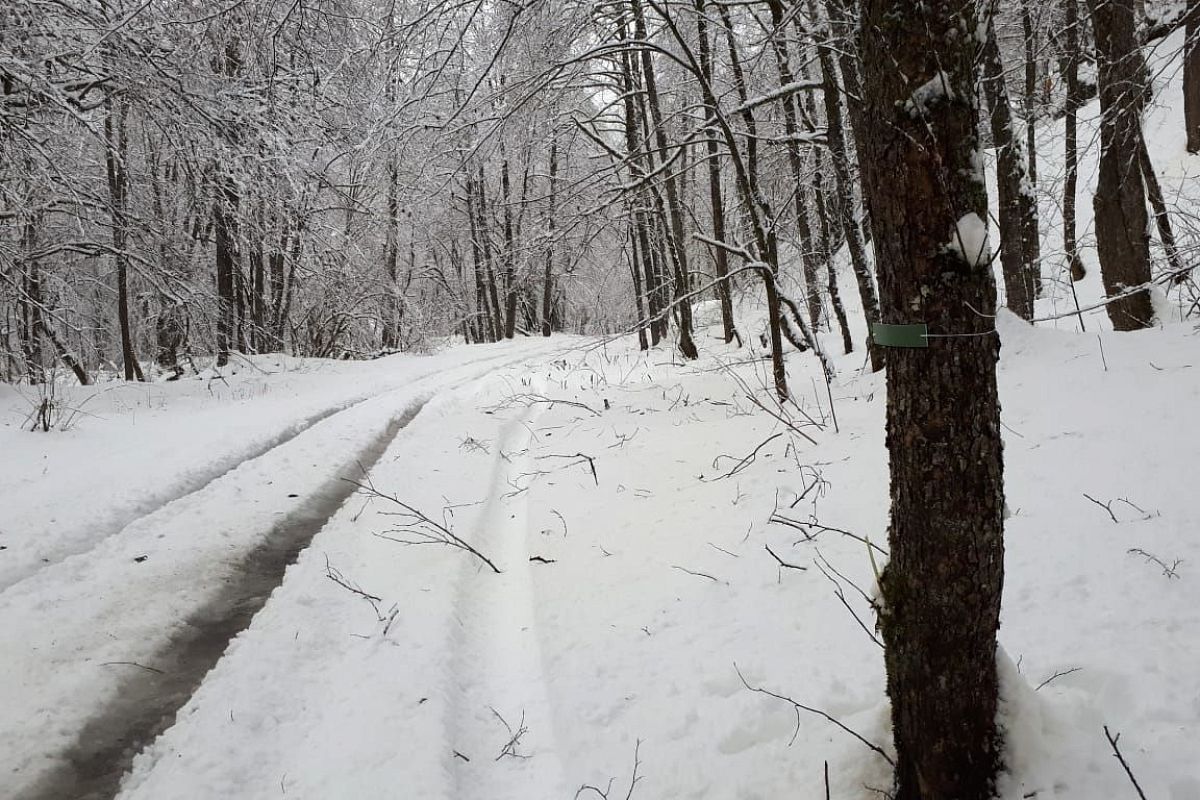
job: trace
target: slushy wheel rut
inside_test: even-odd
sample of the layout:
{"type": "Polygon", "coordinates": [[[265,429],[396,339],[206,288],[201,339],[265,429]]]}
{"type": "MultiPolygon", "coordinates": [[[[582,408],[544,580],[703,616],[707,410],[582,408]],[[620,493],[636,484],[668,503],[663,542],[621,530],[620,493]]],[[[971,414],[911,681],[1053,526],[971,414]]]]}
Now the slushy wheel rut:
{"type": "MultiPolygon", "coordinates": [[[[230,641],[248,625],[282,581],[285,571],[358,487],[340,475],[327,480],[322,487],[276,523],[253,550],[229,573],[219,594],[197,610],[187,620],[181,632],[148,665],[112,665],[104,668],[127,670],[128,676],[113,699],[84,725],[75,741],[63,755],[60,766],[17,800],[107,800],[115,795],[136,754],[173,724],[177,712],[186,704],[211,668],[220,660],[230,641]]],[[[424,399],[410,406],[361,452],[357,460],[366,470],[374,466],[399,432],[415,418],[425,405],[424,399]]]]}

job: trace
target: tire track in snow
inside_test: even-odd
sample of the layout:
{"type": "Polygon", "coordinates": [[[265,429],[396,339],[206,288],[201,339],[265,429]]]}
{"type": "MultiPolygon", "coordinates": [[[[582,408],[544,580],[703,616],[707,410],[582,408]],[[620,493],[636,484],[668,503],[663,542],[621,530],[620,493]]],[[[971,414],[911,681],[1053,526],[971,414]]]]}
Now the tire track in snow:
{"type": "MultiPolygon", "coordinates": [[[[216,573],[195,573],[196,584],[221,580],[227,584],[218,592],[206,593],[202,605],[182,616],[180,631],[143,659],[157,666],[147,670],[140,662],[107,662],[129,672],[112,686],[106,684],[95,699],[87,697],[98,708],[85,707],[80,726],[65,749],[54,745],[31,756],[42,764],[35,775],[20,775],[22,756],[15,761],[10,788],[18,800],[99,799],[112,797],[135,754],[172,723],[176,711],[185,704],[234,636],[246,627],[282,580],[286,568],[356,489],[336,475],[306,494],[309,499],[270,525],[234,563],[216,573]],[[35,781],[22,788],[20,777],[35,781]]],[[[457,390],[498,370],[562,349],[534,347],[516,357],[510,352],[461,364],[423,377],[404,389],[387,391],[368,400],[382,401],[401,392],[409,398],[405,411],[343,463],[344,469],[378,460],[394,438],[436,392],[457,390]]],[[[35,597],[56,616],[71,615],[56,596],[53,574],[113,557],[121,548],[104,546],[108,541],[97,544],[94,554],[69,558],[0,594],[0,608],[13,603],[17,609],[35,597]]],[[[254,493],[243,493],[243,471],[254,465],[288,459],[274,453],[292,442],[267,451],[182,499],[178,511],[186,516],[188,504],[231,502],[236,506],[257,503],[254,493]]],[[[90,655],[63,656],[59,639],[70,636],[70,630],[46,634],[46,643],[32,643],[34,652],[44,648],[52,659],[45,668],[75,672],[95,668],[100,658],[90,655]]],[[[143,519],[139,527],[171,528],[180,515],[165,507],[143,519]]],[[[155,600],[146,587],[122,585],[119,591],[145,603],[155,600]]],[[[87,686],[71,679],[56,693],[71,692],[59,705],[65,707],[87,686]]],[[[308,428],[319,442],[330,433],[316,434],[340,418],[336,412],[308,428]]],[[[65,721],[81,714],[70,710],[54,732],[60,738],[65,721]]],[[[119,589],[102,584],[96,590],[101,598],[119,589]]],[[[0,656],[0,675],[14,671],[0,656]]],[[[341,412],[360,414],[351,410],[364,404],[364,400],[341,412]]],[[[177,573],[167,583],[174,586],[180,578],[177,573]]],[[[83,587],[77,584],[73,596],[83,587]]]]}
{"type": "Polygon", "coordinates": [[[451,631],[452,666],[447,687],[449,748],[445,766],[453,787],[452,800],[491,800],[497,797],[567,797],[561,761],[556,750],[552,711],[545,680],[534,612],[534,592],[526,538],[528,503],[525,491],[514,495],[510,479],[532,470],[527,414],[503,423],[488,498],[479,516],[472,540],[505,571],[497,576],[471,560],[459,573],[454,617],[458,625],[451,631]]]}
{"type": "MultiPolygon", "coordinates": [[[[56,547],[49,553],[38,553],[38,560],[20,564],[5,563],[0,579],[0,594],[25,580],[71,557],[91,552],[110,538],[174,502],[200,492],[210,485],[232,473],[244,464],[264,456],[295,439],[319,423],[370,401],[380,393],[357,397],[328,407],[302,418],[279,432],[262,440],[249,449],[197,466],[186,475],[153,495],[148,502],[114,510],[111,521],[96,530],[94,524],[86,538],[67,546],[56,547]]],[[[453,368],[482,366],[511,359],[511,354],[489,356],[465,362],[453,368]]],[[[432,369],[414,377],[417,383],[437,376],[438,372],[432,369]]]]}
{"type": "MultiPolygon", "coordinates": [[[[357,486],[336,474],[283,519],[234,567],[220,593],[187,619],[185,627],[154,660],[155,670],[133,668],[111,702],[85,724],[74,743],[63,755],[59,767],[27,792],[19,795],[19,800],[101,800],[114,796],[135,755],[173,723],[176,712],[186,703],[212,667],[220,660],[229,642],[248,625],[283,579],[284,573],[327,522],[357,490],[357,486]]],[[[418,400],[390,422],[385,430],[358,453],[357,460],[367,471],[375,466],[397,434],[419,414],[428,399],[418,400]]]]}

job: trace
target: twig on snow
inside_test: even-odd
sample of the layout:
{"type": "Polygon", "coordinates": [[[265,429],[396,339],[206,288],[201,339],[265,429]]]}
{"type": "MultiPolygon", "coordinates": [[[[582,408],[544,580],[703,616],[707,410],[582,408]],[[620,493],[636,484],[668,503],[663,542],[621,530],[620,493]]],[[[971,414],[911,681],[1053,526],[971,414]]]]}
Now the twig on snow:
{"type": "Polygon", "coordinates": [[[1156,556],[1140,548],[1131,548],[1126,553],[1142,556],[1149,563],[1154,563],[1162,569],[1162,574],[1169,579],[1178,579],[1179,576],[1176,570],[1183,560],[1177,558],[1169,565],[1156,556]]]}
{"type": "Polygon", "coordinates": [[[691,575],[705,578],[718,583],[723,583],[725,582],[709,574],[695,571],[676,565],[672,565],[672,569],[676,569],[691,575]]]}
{"type": "MultiPolygon", "coordinates": [[[[643,777],[639,775],[640,763],[640,738],[635,743],[634,762],[629,785],[624,800],[630,800],[637,784],[643,777]]],[[[585,791],[590,791],[604,800],[609,800],[615,778],[610,778],[605,790],[601,790],[595,786],[584,784],[577,790],[574,800],[578,800],[585,791]]]]}
{"type": "Polygon", "coordinates": [[[393,530],[406,536],[390,536],[384,533],[375,533],[377,537],[402,544],[411,545],[440,544],[462,550],[474,556],[488,566],[496,575],[502,572],[490,559],[452,531],[447,524],[437,522],[416,508],[404,502],[394,495],[387,494],[376,488],[368,473],[362,481],[345,479],[372,497],[383,499],[399,507],[401,511],[388,514],[401,519],[401,524],[393,530]]]}
{"type": "Polygon", "coordinates": [[[156,674],[165,674],[165,671],[160,669],[142,664],[137,662],[129,661],[110,661],[106,662],[101,662],[100,666],[120,665],[136,667],[156,674]]]}
{"type": "Polygon", "coordinates": [[[777,573],[777,582],[781,582],[782,569],[787,568],[802,571],[806,571],[808,567],[793,564],[786,562],[781,558],[771,549],[769,545],[764,544],[764,548],[774,559],[778,564],[777,573]]]}
{"type": "Polygon", "coordinates": [[[831,532],[854,539],[883,555],[888,556],[887,551],[864,537],[846,530],[813,522],[796,519],[782,515],[775,509],[768,519],[768,523],[780,524],[800,531],[804,536],[804,541],[813,541],[822,533],[831,532]]]}
{"type": "Polygon", "coordinates": [[[597,471],[595,465],[594,457],[578,452],[574,454],[548,454],[537,456],[538,459],[547,459],[551,458],[566,459],[580,459],[564,466],[565,468],[586,462],[590,469],[595,485],[599,486],[597,471]]]}
{"type": "Polygon", "coordinates": [[[1112,748],[1114,757],[1116,757],[1132,783],[1138,795],[1141,800],[1146,800],[1146,797],[1129,765],[1123,756],[1118,746],[1121,733],[1115,735],[1111,734],[1107,725],[1103,727],[1106,737],[1112,748]]]}
{"type": "Polygon", "coordinates": [[[325,557],[326,577],[339,586],[369,602],[376,614],[378,621],[382,622],[386,618],[380,613],[379,604],[382,598],[369,593],[347,578],[336,568],[332,566],[327,555],[325,557]]]}
{"type": "Polygon", "coordinates": [[[1043,681],[1034,688],[1036,692],[1053,681],[1061,677],[1080,671],[1082,668],[1078,667],[1074,667],[1064,670],[1059,670],[1043,681]]]}
{"type": "Polygon", "coordinates": [[[822,717],[859,741],[894,767],[896,762],[881,747],[871,742],[839,720],[822,710],[804,705],[790,698],[760,687],[751,686],[746,679],[735,662],[734,666],[739,678],[745,687],[752,692],[763,694],[793,705],[796,715],[796,725],[789,746],[793,744],[799,733],[800,727],[800,710],[822,717]]]}
{"type": "Polygon", "coordinates": [[[1100,501],[1083,492],[1083,496],[1088,500],[1104,509],[1107,512],[1114,523],[1119,524],[1119,520],[1116,516],[1111,507],[1113,500],[1106,503],[1100,501]]]}
{"type": "MultiPolygon", "coordinates": [[[[730,470],[719,476],[708,480],[716,481],[731,477],[737,474],[748,467],[755,462],[760,451],[768,444],[784,434],[781,432],[777,432],[766,439],[758,445],[749,453],[736,462],[730,470]]],[[[733,459],[734,457],[727,454],[721,454],[713,459],[713,468],[718,470],[721,459],[733,459]]]]}
{"type": "Polygon", "coordinates": [[[528,759],[529,755],[519,753],[517,749],[519,747],[521,738],[529,731],[525,723],[525,714],[522,709],[520,721],[515,731],[495,708],[488,706],[492,713],[505,727],[510,737],[494,760],[498,761],[507,756],[519,759],[528,759]]]}
{"type": "Polygon", "coordinates": [[[825,558],[818,553],[818,560],[814,562],[822,573],[835,587],[834,594],[855,620],[859,626],[878,647],[883,648],[883,644],[864,622],[846,599],[841,585],[827,570],[832,570],[849,583],[866,599],[873,609],[877,608],[875,603],[859,588],[834,569],[825,558]]]}

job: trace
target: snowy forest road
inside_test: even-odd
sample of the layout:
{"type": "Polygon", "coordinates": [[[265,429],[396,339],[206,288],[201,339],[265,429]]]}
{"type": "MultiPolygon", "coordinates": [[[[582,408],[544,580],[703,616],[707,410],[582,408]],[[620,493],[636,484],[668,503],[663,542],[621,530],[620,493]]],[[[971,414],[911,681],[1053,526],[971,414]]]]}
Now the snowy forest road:
{"type": "Polygon", "coordinates": [[[356,489],[348,479],[373,466],[400,430],[418,414],[432,395],[458,390],[490,374],[553,349],[538,343],[417,376],[409,385],[323,413],[294,427],[295,433],[201,486],[101,539],[89,549],[49,565],[0,592],[0,616],[13,622],[0,635],[0,679],[6,712],[23,723],[0,732],[0,768],[6,776],[5,796],[20,798],[111,798],[134,755],[172,722],[175,713],[282,580],[285,569],[356,489]]]}

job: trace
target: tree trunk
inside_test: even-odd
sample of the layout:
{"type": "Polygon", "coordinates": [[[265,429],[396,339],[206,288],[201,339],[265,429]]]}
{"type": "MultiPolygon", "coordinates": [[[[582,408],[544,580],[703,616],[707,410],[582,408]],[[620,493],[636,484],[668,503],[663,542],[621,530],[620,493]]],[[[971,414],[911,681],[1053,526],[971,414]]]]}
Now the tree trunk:
{"type": "Polygon", "coordinates": [[[880,616],[896,752],[896,800],[992,800],[999,761],[996,653],[1003,571],[1003,514],[1002,450],[996,377],[999,341],[993,329],[995,286],[982,238],[988,203],[978,160],[979,147],[976,67],[984,40],[961,32],[978,31],[978,3],[958,0],[866,0],[860,45],[864,68],[864,137],[860,160],[872,219],[884,323],[926,325],[931,333],[950,337],[927,339],[927,348],[893,348],[888,354],[887,438],[891,483],[890,560],[881,579],[882,599],[880,616]]]}
{"type": "MultiPolygon", "coordinates": [[[[668,169],[663,176],[670,226],[666,236],[675,274],[675,290],[674,295],[679,323],[679,350],[685,359],[695,359],[698,355],[692,336],[692,310],[690,300],[686,298],[690,286],[682,207],[679,199],[676,180],[672,172],[668,169]]],[[[645,82],[646,98],[660,160],[665,161],[670,158],[668,141],[661,108],[651,53],[648,49],[641,49],[642,73],[645,82]]],[[[630,0],[635,28],[635,36],[640,40],[647,40],[647,34],[641,0],[630,0]]]]}
{"type": "Polygon", "coordinates": [[[127,197],[128,189],[127,156],[127,105],[120,101],[115,109],[111,96],[104,99],[105,162],[107,182],[109,190],[113,251],[117,273],[118,315],[124,376],[125,381],[144,380],[133,344],[129,304],[127,239],[128,235],[127,197]]]}
{"type": "Polygon", "coordinates": [[[1026,121],[1026,148],[1029,180],[1032,187],[1036,187],[1037,177],[1036,125],[1037,109],[1037,85],[1036,34],[1030,8],[1030,0],[1021,0],[1021,13],[1024,48],[1024,94],[1023,103],[1026,121]]]}
{"type": "Polygon", "coordinates": [[[1066,53],[1064,64],[1066,91],[1064,111],[1065,174],[1063,196],[1064,251],[1071,281],[1081,280],[1086,273],[1077,250],[1076,199],[1078,175],[1078,154],[1077,131],[1078,110],[1082,104],[1079,80],[1080,46],[1079,27],[1081,23],[1078,11],[1078,0],[1065,0],[1065,45],[1066,53]]]}
{"type": "MultiPolygon", "coordinates": [[[[859,0],[830,0],[831,19],[838,34],[838,64],[841,74],[852,140],[858,152],[864,135],[862,117],[862,87],[860,74],[861,66],[857,43],[857,32],[861,9],[859,0]]],[[[860,198],[862,205],[862,217],[861,228],[866,244],[870,244],[871,230],[865,196],[860,198]]]]}
{"type": "Polygon", "coordinates": [[[476,184],[477,216],[478,234],[482,250],[485,284],[490,307],[489,311],[492,328],[492,341],[499,341],[503,335],[503,309],[500,304],[493,255],[487,207],[485,173],[482,162],[478,168],[478,176],[476,184]]]}
{"type": "Polygon", "coordinates": [[[757,176],[758,172],[757,145],[758,141],[756,119],[752,108],[748,105],[746,82],[731,18],[727,5],[723,3],[717,3],[718,9],[726,35],[726,43],[730,58],[730,63],[740,104],[743,109],[742,116],[746,129],[745,137],[746,157],[746,171],[751,176],[757,176]]]}
{"type": "MultiPolygon", "coordinates": [[[[1145,82],[1145,67],[1137,41],[1133,0],[1090,0],[1098,63],[1098,80],[1101,110],[1101,151],[1094,204],[1097,251],[1106,292],[1111,298],[1151,280],[1145,191],[1137,156],[1145,82]]],[[[1149,289],[1142,289],[1110,302],[1106,309],[1115,330],[1122,331],[1148,327],[1154,318],[1149,289]]]]}
{"type": "Polygon", "coordinates": [[[629,226],[630,254],[629,264],[634,286],[634,294],[639,345],[639,349],[643,351],[647,350],[649,346],[646,333],[647,328],[642,285],[641,271],[639,265],[639,252],[638,237],[632,211],[630,217],[631,221],[629,226]]]}
{"type": "Polygon", "coordinates": [[[1171,271],[1177,280],[1184,276],[1184,268],[1178,250],[1163,192],[1156,173],[1143,135],[1138,136],[1138,152],[1139,168],[1146,186],[1149,202],[1154,215],[1156,227],[1171,271]]]}
{"type": "Polygon", "coordinates": [[[1200,0],[1188,0],[1183,78],[1184,108],[1187,150],[1190,154],[1200,152],[1200,0]]]}
{"type": "MultiPolygon", "coordinates": [[[[718,241],[726,241],[725,214],[723,202],[717,131],[713,125],[707,129],[706,138],[710,202],[713,236],[718,241]]],[[[722,248],[716,248],[714,255],[716,276],[719,282],[716,286],[721,312],[724,343],[732,342],[736,334],[734,323],[730,287],[726,278],[728,274],[728,253],[722,248]]],[[[706,19],[705,0],[695,0],[697,30],[702,78],[711,84],[713,70],[706,19]]],[[[718,109],[705,103],[706,112],[710,118],[715,118],[718,109]]]]}
{"type": "Polygon", "coordinates": [[[1016,137],[993,20],[989,18],[983,56],[984,84],[989,110],[991,133],[996,152],[996,175],[999,205],[1000,257],[1004,281],[1007,307],[1023,319],[1032,320],[1035,295],[1034,266],[1028,259],[1029,249],[1026,245],[1027,217],[1033,213],[1036,227],[1033,198],[1027,193],[1027,172],[1020,142],[1016,137]]]}
{"type": "Polygon", "coordinates": [[[239,195],[231,177],[221,175],[213,208],[216,263],[216,278],[218,311],[216,341],[217,367],[226,366],[233,344],[235,321],[234,249],[236,240],[234,221],[239,195]]]}
{"type": "Polygon", "coordinates": [[[389,153],[386,174],[387,184],[385,194],[386,198],[387,222],[384,259],[385,279],[385,287],[382,312],[383,319],[381,343],[384,350],[392,350],[398,347],[399,337],[396,302],[399,255],[399,220],[398,171],[397,154],[389,153]]]}
{"type": "Polygon", "coordinates": [[[1026,145],[1027,179],[1025,209],[1023,218],[1025,257],[1031,271],[1035,298],[1042,295],[1040,240],[1037,203],[1037,187],[1038,179],[1036,135],[1038,110],[1037,103],[1037,47],[1036,32],[1030,7],[1030,0],[1022,0],[1021,7],[1025,54],[1024,106],[1026,118],[1026,145]]]}
{"type": "MultiPolygon", "coordinates": [[[[644,295],[649,322],[651,345],[657,345],[666,333],[662,282],[656,266],[649,208],[653,187],[644,184],[633,196],[632,200],[638,247],[645,283],[644,295]]],[[[643,151],[639,142],[647,140],[642,107],[643,96],[637,59],[632,57],[629,50],[622,50],[620,63],[621,71],[626,147],[632,175],[636,178],[644,178],[649,170],[649,154],[643,151]]],[[[626,37],[625,23],[617,25],[617,38],[623,41],[626,37]]]]}
{"type": "MultiPolygon", "coordinates": [[[[547,247],[543,285],[541,325],[542,335],[549,338],[552,331],[553,274],[556,221],[556,195],[558,171],[557,135],[551,137],[549,160],[549,211],[547,225],[549,241],[547,247]]],[[[640,280],[636,280],[636,291],[639,308],[639,322],[641,318],[641,293],[640,280]]],[[[637,279],[637,264],[631,261],[631,265],[637,279]]],[[[639,328],[639,333],[643,341],[645,336],[644,330],[639,328]]]]}
{"type": "Polygon", "coordinates": [[[33,219],[27,218],[22,231],[22,249],[24,258],[23,281],[23,295],[20,300],[21,314],[21,339],[27,377],[32,385],[45,382],[45,368],[41,338],[44,327],[40,266],[38,259],[34,255],[38,228],[33,219]]]}
{"type": "Polygon", "coordinates": [[[880,321],[880,309],[870,265],[868,261],[859,225],[854,212],[851,175],[837,83],[837,72],[828,44],[818,44],[818,55],[823,73],[823,97],[828,132],[827,136],[833,170],[836,204],[868,328],[867,345],[872,371],[881,370],[885,363],[884,349],[869,335],[870,326],[880,321]]]}
{"type": "MultiPolygon", "coordinates": [[[[516,250],[513,220],[509,162],[506,156],[502,140],[500,145],[501,165],[501,186],[503,209],[503,230],[505,247],[504,264],[504,291],[505,297],[503,319],[503,334],[505,339],[512,339],[515,335],[517,300],[517,293],[515,269],[516,250]]],[[[501,82],[502,87],[504,82],[502,77],[501,82]]]]}
{"type": "MultiPolygon", "coordinates": [[[[794,98],[792,94],[786,94],[780,101],[782,107],[788,159],[792,179],[795,186],[793,197],[802,267],[805,280],[806,303],[810,324],[814,334],[820,327],[821,307],[817,260],[813,245],[813,236],[809,218],[807,202],[808,194],[802,175],[802,162],[798,143],[794,140],[798,130],[794,98]]],[[[793,82],[794,75],[790,65],[790,54],[784,27],[784,9],[781,0],[767,0],[774,34],[771,39],[779,85],[783,87],[793,82]]]]}

